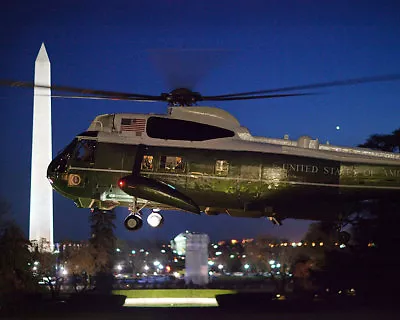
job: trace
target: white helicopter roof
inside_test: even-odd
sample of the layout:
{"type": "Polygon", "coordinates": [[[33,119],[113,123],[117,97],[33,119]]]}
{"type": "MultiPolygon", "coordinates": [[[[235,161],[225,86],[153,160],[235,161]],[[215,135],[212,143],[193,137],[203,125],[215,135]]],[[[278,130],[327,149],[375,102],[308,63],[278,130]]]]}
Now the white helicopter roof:
{"type": "Polygon", "coordinates": [[[153,116],[192,121],[202,123],[236,131],[240,128],[240,123],[235,117],[225,110],[213,107],[199,107],[172,107],[168,108],[168,114],[138,114],[130,113],[108,114],[98,115],[93,121],[87,131],[100,131],[107,132],[118,131],[120,130],[119,126],[121,122],[121,119],[146,119],[153,116]]]}
{"type": "MultiPolygon", "coordinates": [[[[119,139],[134,139],[140,138],[130,131],[124,132],[122,129],[122,121],[131,119],[135,122],[134,126],[143,126],[143,132],[145,124],[150,117],[158,117],[183,120],[206,124],[230,130],[234,132],[235,136],[230,138],[231,144],[223,143],[225,147],[235,149],[240,148],[237,144],[239,141],[251,143],[251,148],[255,150],[269,148],[272,152],[276,152],[301,156],[318,157],[337,160],[358,161],[361,159],[372,161],[395,161],[396,165],[400,159],[400,155],[395,153],[385,152],[361,148],[348,147],[344,147],[320,143],[318,139],[313,139],[307,136],[303,136],[296,140],[290,140],[288,136],[282,139],[276,138],[260,137],[252,136],[248,129],[241,126],[239,122],[235,117],[225,110],[213,107],[196,107],[170,107],[167,114],[135,114],[131,113],[109,114],[100,115],[95,118],[88,129],[88,131],[99,131],[105,133],[119,132],[119,139]],[[280,148],[278,152],[276,148],[280,148]]],[[[171,145],[179,145],[185,142],[176,141],[178,142],[170,141],[171,145]]]]}

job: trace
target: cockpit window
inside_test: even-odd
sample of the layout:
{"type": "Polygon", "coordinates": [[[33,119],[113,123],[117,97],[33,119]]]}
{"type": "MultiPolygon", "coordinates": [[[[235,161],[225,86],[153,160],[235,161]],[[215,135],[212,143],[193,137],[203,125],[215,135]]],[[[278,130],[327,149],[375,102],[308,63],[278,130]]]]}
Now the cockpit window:
{"type": "Polygon", "coordinates": [[[96,147],[96,141],[94,140],[80,140],[78,143],[76,150],[75,156],[75,160],[84,162],[93,163],[94,163],[94,158],[96,147]]]}
{"type": "Polygon", "coordinates": [[[74,139],[70,144],[61,151],[60,151],[55,159],[51,162],[49,170],[51,171],[60,173],[65,172],[68,162],[71,158],[75,149],[77,143],[77,139],[74,139]]]}
{"type": "Polygon", "coordinates": [[[146,132],[149,137],[154,138],[174,140],[201,141],[234,136],[234,132],[230,130],[202,123],[177,119],[164,118],[158,117],[150,117],[147,122],[146,132]]]}

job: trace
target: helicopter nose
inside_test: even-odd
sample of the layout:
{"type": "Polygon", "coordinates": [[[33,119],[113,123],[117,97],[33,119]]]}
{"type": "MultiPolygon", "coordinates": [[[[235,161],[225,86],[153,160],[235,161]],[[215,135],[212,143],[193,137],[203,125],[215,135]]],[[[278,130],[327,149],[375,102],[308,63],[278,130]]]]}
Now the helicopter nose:
{"type": "Polygon", "coordinates": [[[55,169],[54,160],[48,165],[47,172],[47,179],[49,180],[50,184],[54,184],[55,174],[54,167],[55,169]]]}

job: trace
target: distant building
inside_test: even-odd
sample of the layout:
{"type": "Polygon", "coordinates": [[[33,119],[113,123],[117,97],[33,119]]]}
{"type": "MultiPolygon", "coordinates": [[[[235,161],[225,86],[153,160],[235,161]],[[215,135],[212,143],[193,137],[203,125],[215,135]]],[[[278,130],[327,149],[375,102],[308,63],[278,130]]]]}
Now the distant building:
{"type": "Polygon", "coordinates": [[[208,284],[208,249],[209,239],[208,235],[193,233],[186,231],[185,233],[181,233],[171,241],[171,245],[174,250],[176,250],[179,255],[185,255],[185,280],[186,284],[204,285],[208,284]]]}

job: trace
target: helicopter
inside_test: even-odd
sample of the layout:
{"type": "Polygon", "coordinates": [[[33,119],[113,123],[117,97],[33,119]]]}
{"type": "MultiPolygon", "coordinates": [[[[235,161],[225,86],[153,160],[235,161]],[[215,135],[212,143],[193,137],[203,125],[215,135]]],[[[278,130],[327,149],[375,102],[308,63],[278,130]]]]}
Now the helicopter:
{"type": "Polygon", "coordinates": [[[79,134],[58,154],[48,166],[47,177],[55,191],[72,200],[78,207],[106,212],[120,206],[128,208],[129,212],[124,222],[125,227],[131,231],[139,230],[143,226],[144,208],[153,209],[146,219],[151,227],[160,227],[164,220],[161,210],[178,210],[191,213],[212,215],[227,214],[233,217],[266,218],[278,226],[286,218],[326,221],[339,221],[343,207],[350,203],[374,199],[398,200],[400,193],[400,154],[353,147],[345,147],[325,144],[308,136],[303,136],[296,140],[253,136],[235,117],[225,110],[215,107],[197,106],[200,101],[225,101],[282,98],[309,95],[314,93],[298,91],[320,88],[399,80],[400,75],[386,75],[256,91],[208,96],[182,88],[158,95],[150,95],[78,88],[62,86],[41,86],[32,83],[6,80],[0,81],[0,85],[15,86],[28,88],[41,87],[70,94],[51,96],[60,98],[144,101],[165,101],[168,105],[167,114],[155,114],[115,113],[96,116],[86,131],[79,134]]]}

